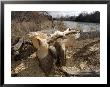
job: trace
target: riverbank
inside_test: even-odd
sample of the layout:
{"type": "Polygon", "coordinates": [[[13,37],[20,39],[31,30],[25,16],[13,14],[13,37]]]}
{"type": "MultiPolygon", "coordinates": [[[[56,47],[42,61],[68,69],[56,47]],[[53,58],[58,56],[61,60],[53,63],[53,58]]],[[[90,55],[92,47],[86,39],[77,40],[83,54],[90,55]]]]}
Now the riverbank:
{"type": "MultiPolygon", "coordinates": [[[[47,18],[49,17],[42,14],[42,15],[38,13],[34,13],[34,15],[37,14],[36,19],[37,19],[38,17],[39,21],[33,21],[35,20],[31,19],[33,14],[31,12],[31,16],[29,20],[26,20],[18,21],[18,19],[13,19],[11,23],[12,23],[11,30],[11,45],[12,47],[19,42],[20,39],[26,34],[30,32],[34,32],[41,31],[44,33],[49,35],[55,32],[56,31],[62,31],[62,32],[68,28],[71,28],[81,30],[80,34],[80,38],[76,39],[75,38],[73,34],[70,35],[66,37],[67,38],[69,42],[67,44],[69,44],[68,45],[65,52],[66,58],[65,56],[65,61],[66,61],[65,65],[60,67],[60,69],[56,68],[47,76],[52,77],[66,77],[70,76],[77,77],[84,77],[82,76],[91,77],[95,77],[100,76],[100,29],[99,25],[95,24],[97,25],[86,23],[87,24],[79,23],[80,24],[73,22],[65,22],[67,23],[60,21],[54,22],[51,20],[47,18]],[[70,47],[69,43],[73,43],[70,47]]],[[[45,73],[44,73],[39,65],[39,61],[36,57],[36,50],[31,43],[24,43],[18,51],[16,52],[12,50],[14,48],[11,48],[11,75],[14,77],[46,77],[45,73]]],[[[62,42],[65,38],[60,38],[56,41],[62,42]]],[[[22,15],[24,17],[27,19],[26,17],[22,15]]]]}

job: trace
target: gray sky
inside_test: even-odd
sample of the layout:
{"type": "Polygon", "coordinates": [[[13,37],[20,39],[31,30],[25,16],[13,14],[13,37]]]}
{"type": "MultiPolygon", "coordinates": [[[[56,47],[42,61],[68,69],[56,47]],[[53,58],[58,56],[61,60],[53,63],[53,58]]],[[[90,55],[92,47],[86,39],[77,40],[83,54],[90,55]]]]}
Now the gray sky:
{"type": "MultiPolygon", "coordinates": [[[[79,15],[82,11],[48,11],[48,13],[54,17],[69,16],[74,16],[75,14],[75,16],[79,15]]],[[[90,11],[84,11],[82,12],[91,13],[91,11],[90,11]]],[[[93,12],[93,11],[92,10],[92,12],[93,12]]]]}

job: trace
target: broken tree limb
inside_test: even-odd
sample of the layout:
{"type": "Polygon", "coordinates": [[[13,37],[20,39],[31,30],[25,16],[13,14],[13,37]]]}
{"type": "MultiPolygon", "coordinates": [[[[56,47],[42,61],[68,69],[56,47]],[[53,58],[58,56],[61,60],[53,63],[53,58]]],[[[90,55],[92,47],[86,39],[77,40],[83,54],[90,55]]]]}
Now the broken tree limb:
{"type": "Polygon", "coordinates": [[[68,28],[66,31],[62,32],[58,31],[51,35],[52,36],[47,39],[47,43],[49,44],[55,41],[60,38],[67,38],[65,37],[71,34],[76,34],[81,32],[79,30],[75,30],[71,29],[68,28]]]}

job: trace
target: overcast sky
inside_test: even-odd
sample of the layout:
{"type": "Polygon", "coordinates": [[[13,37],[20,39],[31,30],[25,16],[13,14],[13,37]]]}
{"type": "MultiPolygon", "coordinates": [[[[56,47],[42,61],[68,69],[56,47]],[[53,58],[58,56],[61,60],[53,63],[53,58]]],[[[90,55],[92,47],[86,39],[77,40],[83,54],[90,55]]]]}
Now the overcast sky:
{"type": "Polygon", "coordinates": [[[69,16],[74,16],[75,15],[76,16],[80,14],[81,12],[85,12],[90,13],[95,11],[48,11],[48,13],[54,17],[69,16]]]}

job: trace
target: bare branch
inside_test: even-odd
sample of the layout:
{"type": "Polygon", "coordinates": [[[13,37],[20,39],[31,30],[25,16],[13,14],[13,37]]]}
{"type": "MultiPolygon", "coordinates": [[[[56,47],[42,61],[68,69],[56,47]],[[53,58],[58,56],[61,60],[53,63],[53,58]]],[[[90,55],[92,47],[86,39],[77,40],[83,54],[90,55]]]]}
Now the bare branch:
{"type": "Polygon", "coordinates": [[[47,43],[49,44],[55,41],[60,38],[67,38],[65,37],[71,34],[76,34],[80,32],[79,30],[75,30],[71,29],[68,28],[67,30],[63,32],[57,31],[53,34],[52,34],[50,38],[48,38],[47,43]]]}

